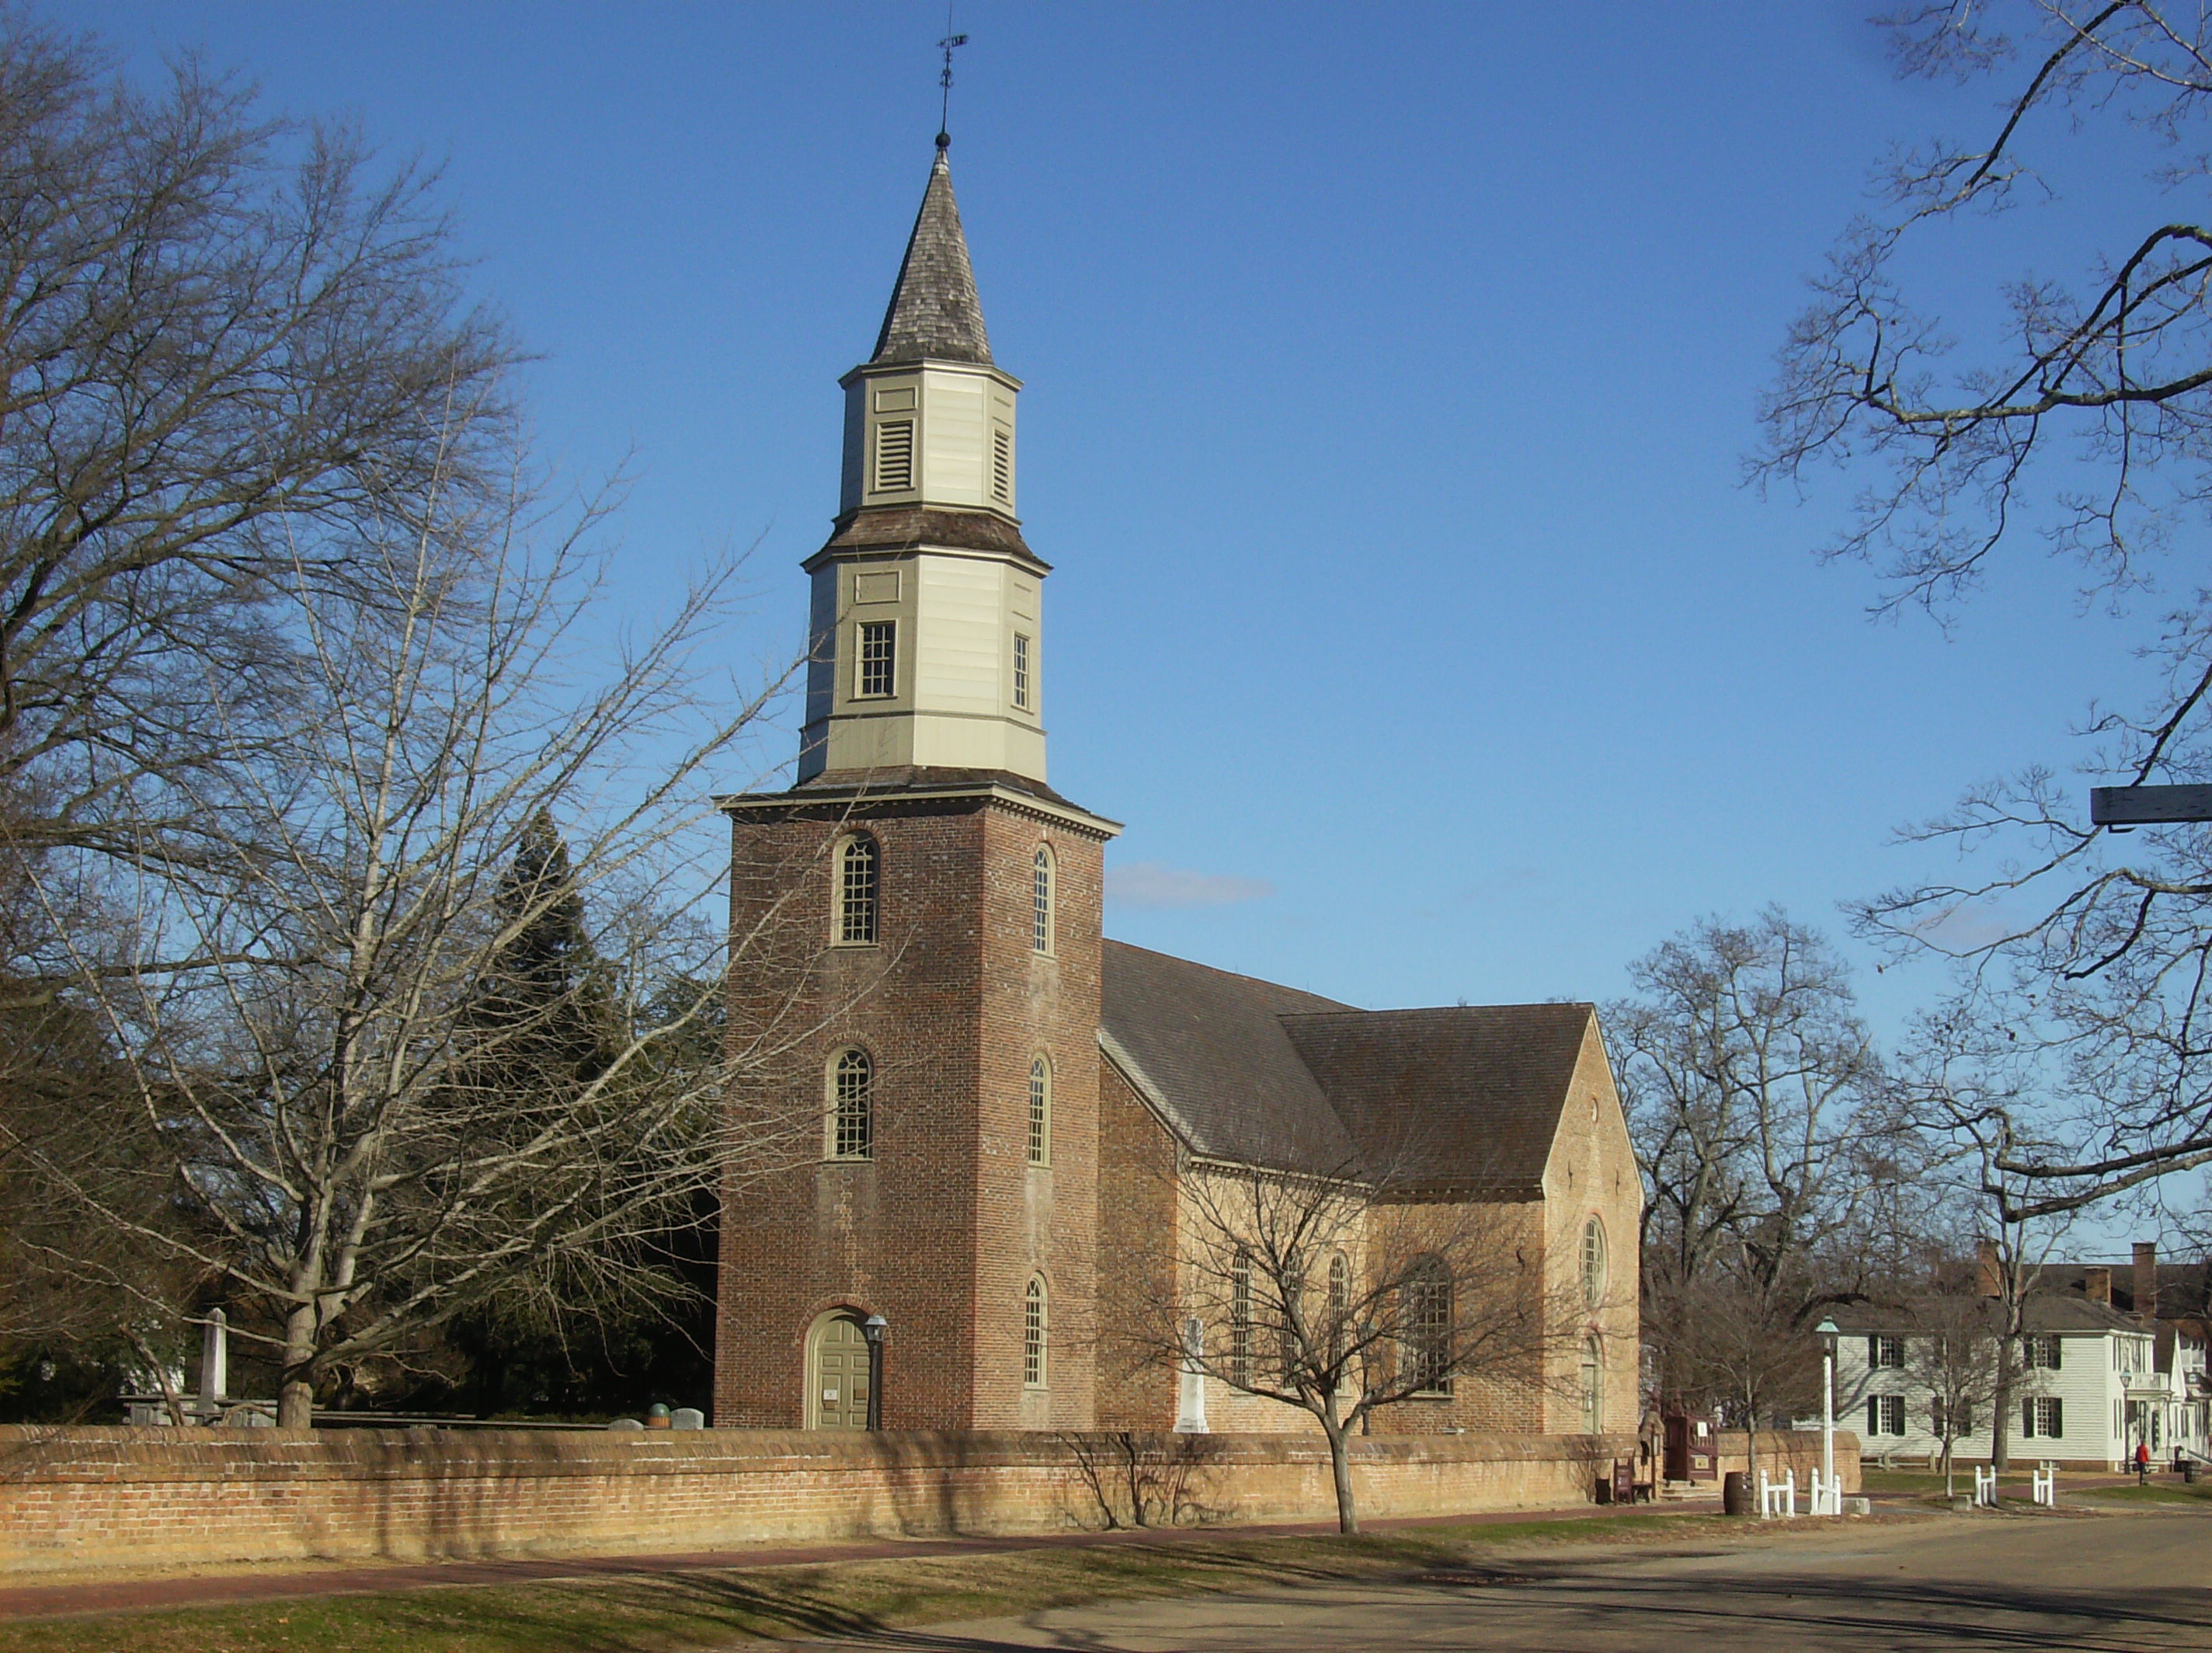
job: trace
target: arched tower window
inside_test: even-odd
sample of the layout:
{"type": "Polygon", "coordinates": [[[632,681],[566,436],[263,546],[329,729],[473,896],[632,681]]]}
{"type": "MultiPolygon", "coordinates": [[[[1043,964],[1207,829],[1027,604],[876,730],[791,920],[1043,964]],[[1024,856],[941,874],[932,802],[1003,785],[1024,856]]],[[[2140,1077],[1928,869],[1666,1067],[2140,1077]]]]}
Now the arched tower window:
{"type": "Polygon", "coordinates": [[[1049,846],[1039,845],[1033,860],[1032,946],[1036,953],[1050,954],[1054,949],[1054,862],[1049,846]]]}
{"type": "Polygon", "coordinates": [[[862,833],[848,838],[839,848],[836,862],[837,925],[836,936],[840,945],[874,945],[878,939],[880,849],[875,839],[862,833]]]}
{"type": "Polygon", "coordinates": [[[1440,1259],[1430,1256],[1416,1259],[1408,1268],[1401,1291],[1404,1345],[1419,1393],[1449,1395],[1452,1389],[1454,1291],[1451,1273],[1440,1259]]]}
{"type": "Polygon", "coordinates": [[[1606,1234],[1601,1219],[1593,1216],[1587,1221],[1583,1237],[1581,1257],[1583,1291],[1587,1307],[1595,1310],[1602,1304],[1607,1289],[1607,1258],[1606,1234]]]}
{"type": "Polygon", "coordinates": [[[831,1065],[828,1136],[830,1157],[839,1159],[867,1159],[872,1155],[872,1064],[866,1053],[854,1048],[840,1052],[831,1065]]]}
{"type": "Polygon", "coordinates": [[[1052,1071],[1049,1059],[1041,1053],[1033,1058],[1029,1077],[1028,1162],[1034,1165],[1048,1164],[1050,1158],[1052,1071]]]}
{"type": "Polygon", "coordinates": [[[1041,1276],[1031,1276],[1025,1289],[1023,1309],[1023,1380],[1025,1388],[1043,1388],[1047,1383],[1048,1304],[1046,1286],[1041,1276]]]}

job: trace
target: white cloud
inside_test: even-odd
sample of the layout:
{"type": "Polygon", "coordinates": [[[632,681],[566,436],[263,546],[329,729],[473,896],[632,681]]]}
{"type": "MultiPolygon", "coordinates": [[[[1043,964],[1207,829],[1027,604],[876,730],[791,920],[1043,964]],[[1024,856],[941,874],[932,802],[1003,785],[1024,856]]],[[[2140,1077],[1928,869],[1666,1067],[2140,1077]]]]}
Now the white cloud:
{"type": "Polygon", "coordinates": [[[1272,884],[1237,876],[1204,873],[1142,861],[1109,867],[1105,878],[1105,894],[1109,901],[1129,907],[1165,909],[1227,905],[1263,898],[1275,893],[1272,884]]]}

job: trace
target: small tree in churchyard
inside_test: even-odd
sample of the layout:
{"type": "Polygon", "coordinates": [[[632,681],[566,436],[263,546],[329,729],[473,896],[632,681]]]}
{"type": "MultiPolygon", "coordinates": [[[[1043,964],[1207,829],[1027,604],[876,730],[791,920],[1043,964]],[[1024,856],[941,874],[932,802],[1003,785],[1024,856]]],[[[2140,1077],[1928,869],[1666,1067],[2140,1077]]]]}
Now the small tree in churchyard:
{"type": "MultiPolygon", "coordinates": [[[[1138,1302],[1107,1304],[1110,1341],[1140,1363],[1212,1379],[1237,1392],[1297,1407],[1316,1420],[1328,1443],[1341,1532],[1360,1530],[1347,1443],[1382,1407],[1479,1385],[1531,1398],[1575,1386],[1557,1371],[1571,1359],[1586,1304],[1581,1290],[1547,1284],[1530,1242],[1527,1205],[1481,1201],[1472,1187],[1431,1188],[1394,1166],[1346,1163],[1328,1173],[1297,1173],[1187,1160],[1178,1179],[1182,1208],[1172,1262],[1146,1274],[1150,1292],[1138,1302]]],[[[1600,1409],[1588,1422],[1601,1424],[1601,1372],[1584,1405],[1600,1409]]]]}

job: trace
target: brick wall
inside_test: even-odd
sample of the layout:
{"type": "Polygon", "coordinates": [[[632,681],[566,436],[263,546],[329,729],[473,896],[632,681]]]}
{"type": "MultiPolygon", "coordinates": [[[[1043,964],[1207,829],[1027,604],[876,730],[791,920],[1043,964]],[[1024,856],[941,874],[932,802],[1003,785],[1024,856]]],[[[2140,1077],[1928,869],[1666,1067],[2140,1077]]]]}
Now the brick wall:
{"type": "MultiPolygon", "coordinates": [[[[976,1533],[1045,1532],[1099,1526],[1097,1503],[1066,1438],[1048,1432],[860,1435],[799,1431],[431,1432],[0,1428],[0,1568],[15,1576],[55,1571],[282,1559],[510,1556],[587,1553],[693,1553],[762,1541],[976,1533]]],[[[1354,1471],[1364,1516],[1428,1515],[1585,1504],[1601,1467],[1632,1448],[1626,1439],[1466,1437],[1358,1440],[1354,1471]]],[[[1201,1453],[1188,1488],[1194,1504],[1224,1522],[1328,1518],[1334,1510],[1326,1450],[1297,1437],[1151,1437],[1150,1449],[1201,1453]]],[[[1856,1449],[1838,1447],[1838,1462],[1856,1468],[1856,1449]]]]}

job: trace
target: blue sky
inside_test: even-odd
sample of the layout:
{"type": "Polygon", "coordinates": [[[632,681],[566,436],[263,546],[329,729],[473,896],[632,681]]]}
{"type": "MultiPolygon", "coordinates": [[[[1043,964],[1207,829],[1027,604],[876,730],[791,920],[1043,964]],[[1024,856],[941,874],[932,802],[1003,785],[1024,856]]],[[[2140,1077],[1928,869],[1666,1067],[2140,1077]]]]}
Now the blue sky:
{"type": "MultiPolygon", "coordinates": [[[[2032,762],[2075,762],[2069,731],[2094,695],[2128,698],[2145,617],[2080,611],[2068,568],[2023,550],[1947,632],[1923,620],[1869,623],[1870,575],[1812,557],[1849,497],[1845,479],[1804,502],[1742,487],[1756,401],[1808,275],[1854,210],[1884,146],[1985,119],[1991,90],[1898,83],[1851,5],[1065,5],[961,3],[953,170],[998,360],[1024,380],[1024,532],[1048,562],[1046,694],[1054,785],[1129,829],[1114,848],[1109,934],[1371,1006],[1617,995],[1628,961],[1696,916],[1780,904],[1837,930],[1836,904],[1933,870],[1892,828],[1941,811],[1966,782],[2032,762]]],[[[727,643],[741,675],[800,647],[806,556],[836,508],[840,375],[871,346],[932,154],[941,7],[928,3],[720,5],[49,3],[45,15],[106,33],[139,70],[186,46],[255,80],[272,109],[351,117],[386,154],[438,161],[481,289],[537,352],[529,389],[546,451],[582,478],[628,461],[635,480],[618,523],[621,602],[649,611],[710,546],[758,540],[757,599],[727,643]]],[[[1921,274],[1964,306],[2138,197],[2090,153],[2098,189],[1936,246],[1921,274]]],[[[1909,969],[1861,983],[1879,1024],[1893,1030],[1935,975],[1909,969]]]]}

